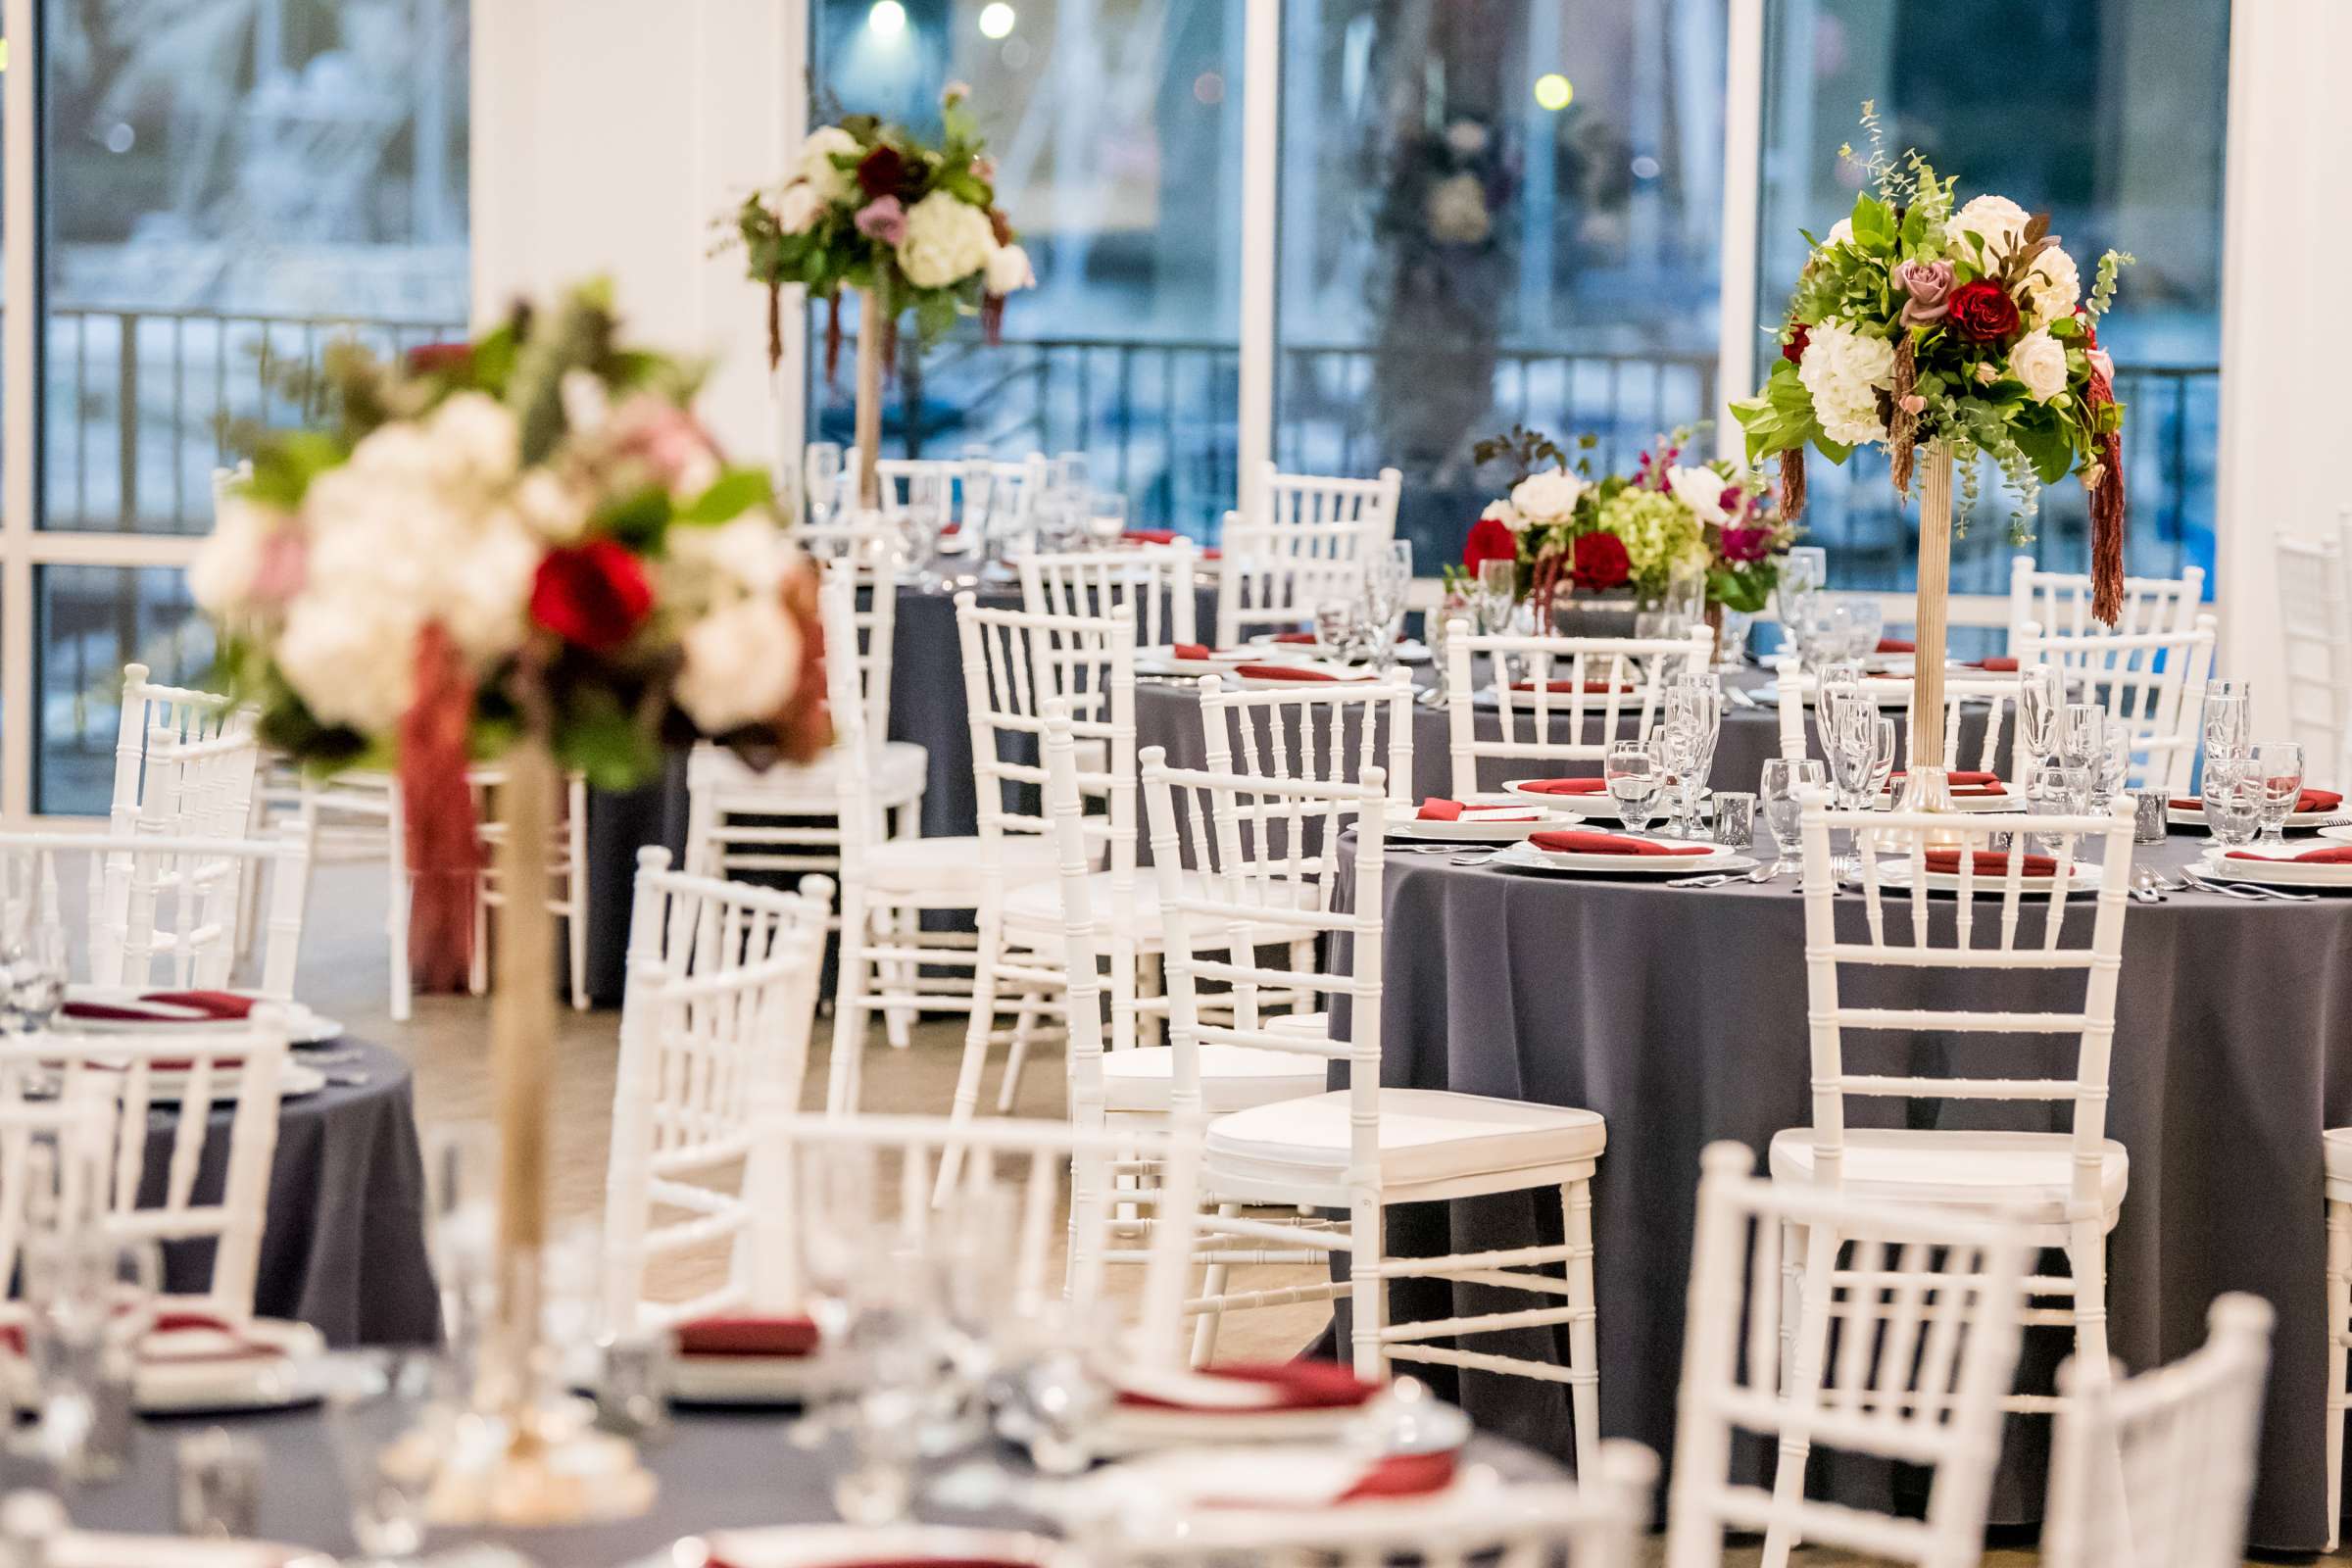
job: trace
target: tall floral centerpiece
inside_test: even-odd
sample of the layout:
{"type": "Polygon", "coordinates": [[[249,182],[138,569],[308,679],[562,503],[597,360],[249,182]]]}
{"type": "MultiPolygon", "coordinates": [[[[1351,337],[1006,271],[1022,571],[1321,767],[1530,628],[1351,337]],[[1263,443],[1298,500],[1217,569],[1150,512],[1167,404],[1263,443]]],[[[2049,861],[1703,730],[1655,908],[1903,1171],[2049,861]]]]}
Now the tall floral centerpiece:
{"type": "Polygon", "coordinates": [[[825,362],[828,378],[836,368],[841,339],[840,293],[849,287],[859,299],[856,432],[861,504],[871,506],[877,494],[873,465],[880,449],[882,380],[903,312],[912,309],[921,342],[934,342],[962,316],[978,315],[991,343],[996,340],[1006,296],[1036,283],[1028,258],[995,198],[995,168],[968,106],[968,87],[951,82],[942,96],[942,138],[935,146],[906,126],[855,115],[808,133],[794,174],[775,192],[754,192],[734,214],[752,278],[769,289],[768,335],[771,369],[782,356],[781,290],[795,283],[828,304],[825,362]]]}
{"type": "Polygon", "coordinates": [[[1766,603],[1795,532],[1760,474],[1727,461],[1683,463],[1696,430],[1679,427],[1641,455],[1633,474],[1591,477],[1592,436],[1580,436],[1575,460],[1547,436],[1518,427],[1479,444],[1478,462],[1506,461],[1516,473],[1506,496],[1488,505],[1465,544],[1462,573],[1473,577],[1487,559],[1518,562],[1521,593],[1546,611],[1565,594],[1630,588],[1637,598],[1659,599],[1681,573],[1702,573],[1710,621],[1720,627],[1720,611],[1756,612],[1766,603]]]}
{"type": "MultiPolygon", "coordinates": [[[[1995,464],[2019,498],[2011,526],[2022,542],[2041,487],[2076,473],[2089,494],[2094,616],[2112,625],[2122,607],[2126,496],[2122,463],[2123,405],[2115,398],[2113,362],[2099,346],[2097,327],[2129,256],[2110,251],[2100,259],[2086,297],[2077,265],[2038,216],[1998,195],[1980,195],[1955,208],[1953,177],[1940,177],[1920,154],[1886,155],[1873,106],[1863,105],[1873,186],[1813,249],[1798,279],[1781,335],[1782,355],[1757,397],[1734,405],[1750,461],[1778,457],[1787,512],[1802,514],[1806,447],[1840,465],[1859,445],[1886,451],[1895,489],[1906,501],[1925,455],[1919,552],[1916,711],[1941,711],[1954,463],[1973,493],[1980,457],[1995,464]]],[[[1914,727],[1914,761],[1924,767],[1942,763],[1940,724],[1914,727]]]]}
{"type": "Polygon", "coordinates": [[[666,745],[710,736],[756,760],[812,757],[829,741],[812,567],[782,535],[763,470],[730,466],[689,409],[699,371],[623,340],[607,287],[582,286],[546,309],[523,308],[472,342],[431,346],[391,364],[339,344],[302,392],[327,415],[323,428],[259,434],[249,478],[233,487],[189,572],[192,593],[217,625],[220,679],[259,710],[262,737],[318,771],[373,763],[397,768],[416,894],[416,946],[429,978],[462,979],[466,964],[478,853],[468,764],[499,761],[501,914],[492,1025],[501,1142],[498,1354],[486,1356],[477,1401],[506,1420],[488,1461],[439,1498],[453,1515],[534,1522],[631,1511],[651,1495],[624,1444],[563,1426],[540,1397],[539,1290],[547,1208],[547,1135],[554,1033],[553,933],[544,899],[558,768],[579,769],[601,788],[629,788],[658,776],[666,745]]]}

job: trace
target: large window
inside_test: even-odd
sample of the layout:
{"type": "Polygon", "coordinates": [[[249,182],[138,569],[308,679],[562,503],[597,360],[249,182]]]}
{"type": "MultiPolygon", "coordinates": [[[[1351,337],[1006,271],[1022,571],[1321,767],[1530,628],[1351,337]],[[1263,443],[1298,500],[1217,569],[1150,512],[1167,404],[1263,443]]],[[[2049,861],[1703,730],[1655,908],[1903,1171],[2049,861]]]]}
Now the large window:
{"type": "Polygon", "coordinates": [[[1285,11],[1275,460],[1288,470],[1364,475],[1394,465],[1404,476],[1399,531],[1415,540],[1421,575],[1455,558],[1470,524],[1505,477],[1471,463],[1474,442],[1516,421],[1599,438],[1596,460],[1624,466],[1662,429],[1702,418],[1714,404],[1724,115],[1725,8],[1719,0],[1290,0],[1285,11]]]}
{"type": "Polygon", "coordinates": [[[466,0],[177,0],[170,4],[42,0],[37,53],[43,103],[37,505],[27,649],[34,662],[31,808],[49,813],[104,809],[117,717],[112,692],[124,662],[147,662],[163,679],[200,674],[211,651],[176,569],[212,521],[212,478],[237,422],[293,423],[302,411],[270,391],[272,370],[312,360],[332,336],[354,332],[385,351],[461,333],[466,319],[466,0]]]}
{"type": "MultiPolygon", "coordinates": [[[[824,92],[811,113],[873,112],[936,130],[938,91],[950,79],[968,81],[999,167],[997,189],[1032,259],[1039,286],[1009,302],[1000,345],[988,345],[970,322],[928,351],[905,335],[886,401],[883,446],[889,455],[951,456],[981,443],[1005,456],[1085,451],[1094,484],[1124,490],[1136,520],[1209,537],[1234,497],[1237,416],[1243,0],[814,0],[810,56],[824,92]]],[[[855,375],[848,348],[832,377],[824,369],[827,307],[814,306],[809,321],[811,437],[848,443],[853,439],[855,375]]],[[[855,335],[855,308],[844,300],[843,331],[855,335]]]]}
{"type": "MultiPolygon", "coordinates": [[[[2229,0],[1774,0],[1768,11],[1759,322],[1776,325],[1805,250],[1798,228],[1820,233],[1849,209],[1863,170],[1837,149],[1862,140],[1856,112],[1874,99],[1891,151],[1915,146],[1967,192],[1993,191],[2042,212],[2083,268],[2108,247],[2136,255],[2101,337],[2118,362],[2118,394],[2128,403],[2127,468],[2132,510],[2127,568],[2138,575],[2176,575],[2191,564],[2213,570],[2220,366],[2220,281],[2229,0]]],[[[1881,457],[1860,453],[1841,470],[1811,464],[1809,524],[1840,587],[1909,588],[1915,571],[1916,509],[1898,509],[1881,457]]],[[[2006,593],[2011,556],[2010,500],[1988,469],[1982,498],[1953,553],[1953,588],[1960,593],[2006,593]]],[[[2028,550],[2052,570],[2087,570],[2087,522],[2082,491],[2071,478],[2044,492],[2028,550]]]]}

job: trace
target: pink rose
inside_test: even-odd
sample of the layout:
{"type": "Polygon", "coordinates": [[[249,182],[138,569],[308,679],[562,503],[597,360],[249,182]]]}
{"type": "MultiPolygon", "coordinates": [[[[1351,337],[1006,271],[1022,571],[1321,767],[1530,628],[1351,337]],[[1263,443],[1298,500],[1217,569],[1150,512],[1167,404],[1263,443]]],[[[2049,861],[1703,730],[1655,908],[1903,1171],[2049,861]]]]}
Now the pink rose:
{"type": "Polygon", "coordinates": [[[903,238],[906,226],[905,209],[896,195],[886,195],[877,198],[855,214],[854,222],[858,232],[886,244],[897,245],[903,238]]]}
{"type": "Polygon", "coordinates": [[[2085,359],[2095,373],[2112,381],[2114,374],[2114,364],[2112,358],[2105,350],[2093,347],[2085,351],[2085,359]]]}
{"type": "Polygon", "coordinates": [[[1914,260],[1901,263],[1893,270],[1892,280],[1910,296],[1900,312],[1899,320],[1906,326],[1927,326],[1942,320],[1949,312],[1948,297],[1953,289],[1954,270],[1948,261],[1922,262],[1914,260]]]}
{"type": "Polygon", "coordinates": [[[1915,393],[1906,396],[1899,402],[1903,412],[1916,416],[1924,411],[1926,404],[1924,396],[1915,393]]]}

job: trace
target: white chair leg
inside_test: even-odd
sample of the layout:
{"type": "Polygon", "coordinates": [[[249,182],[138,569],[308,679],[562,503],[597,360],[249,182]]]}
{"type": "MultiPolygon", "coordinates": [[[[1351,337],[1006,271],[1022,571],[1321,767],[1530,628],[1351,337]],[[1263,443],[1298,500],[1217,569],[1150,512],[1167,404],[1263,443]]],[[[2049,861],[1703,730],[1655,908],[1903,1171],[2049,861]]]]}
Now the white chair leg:
{"type": "MultiPolygon", "coordinates": [[[[951,1119],[958,1124],[970,1120],[977,1110],[980,1085],[996,1012],[997,969],[1002,959],[1004,940],[1001,914],[994,907],[984,907],[979,913],[979,931],[975,956],[974,1000],[968,1021],[956,1085],[950,1112],[951,1119]]],[[[956,1178],[960,1163],[960,1147],[952,1144],[942,1151],[933,1201],[944,1202],[956,1178]]]]}
{"type": "Polygon", "coordinates": [[[1387,1283],[1383,1212],[1376,1196],[1359,1195],[1352,1206],[1349,1231],[1350,1292],[1352,1310],[1351,1346],[1353,1369],[1359,1378],[1385,1383],[1388,1378],[1388,1359],[1383,1336],[1387,1325],[1387,1283]]]}
{"type": "Polygon", "coordinates": [[[1026,1062],[1041,1000],[1037,992],[1031,991],[1024,994],[1014,1029],[1012,1033],[996,1106],[999,1115],[1009,1115],[1016,1102],[1019,1083],[1026,1062]]]}
{"type": "Polygon", "coordinates": [[[849,1115],[858,1109],[861,1056],[869,1020],[866,946],[867,916],[863,887],[846,881],[841,890],[841,922],[831,1056],[828,1075],[827,1114],[849,1115]]]}
{"type": "MultiPolygon", "coordinates": [[[[1803,1227],[1804,1262],[1792,1371],[1782,1396],[1786,1401],[1813,1406],[1820,1398],[1833,1289],[1832,1277],[1839,1242],[1837,1232],[1823,1226],[1803,1227]]],[[[1784,1430],[1779,1443],[1771,1519],[1758,1568],[1786,1568],[1791,1549],[1800,1543],[1791,1519],[1803,1494],[1810,1438],[1784,1430]]]]}
{"type": "MultiPolygon", "coordinates": [[[[408,1022],[412,1012],[413,983],[409,948],[413,884],[406,852],[404,815],[395,784],[387,818],[387,931],[389,950],[389,1008],[393,1021],[408,1022]]],[[[311,838],[316,849],[316,829],[311,838]]]]}
{"type": "Polygon", "coordinates": [[[1576,1315],[1570,1322],[1570,1382],[1578,1477],[1583,1481],[1598,1475],[1599,1421],[1596,1300],[1590,1180],[1568,1183],[1562,1189],[1564,1239],[1572,1250],[1566,1266],[1569,1306],[1576,1315]]]}
{"type": "MultiPolygon", "coordinates": [[[[1223,1313],[1221,1306],[1212,1303],[1226,1289],[1229,1271],[1227,1264],[1214,1262],[1205,1266],[1200,1295],[1212,1302],[1196,1321],[1190,1360],[1194,1367],[1207,1366],[1213,1357],[1223,1313]]],[[[1238,1204],[1222,1203],[1215,1210],[1220,1218],[1231,1218],[1239,1213],[1238,1204]]],[[[1211,1246],[1228,1247],[1233,1243],[1220,1237],[1211,1246]]]]}
{"type": "Polygon", "coordinates": [[[2074,1285],[2075,1357],[2077,1365],[2089,1380],[2104,1382],[2112,1375],[2107,1330],[2107,1296],[2105,1274],[2105,1239],[2099,1220],[2077,1221],[2071,1228],[2068,1255],[2074,1285]]]}
{"type": "Polygon", "coordinates": [[[2348,1324],[2352,1324],[2352,1204],[2333,1199],[2327,1203],[2327,1243],[2328,1374],[2326,1417],[2327,1550],[2332,1553],[2338,1544],[2342,1500],[2343,1455],[2346,1412],[2352,1401],[2346,1395],[2348,1324]]]}
{"type": "MultiPolygon", "coordinates": [[[[887,1041],[893,1050],[906,1050],[911,1045],[911,1025],[919,1015],[912,1007],[897,1006],[886,1009],[884,1015],[887,1041]]],[[[894,910],[886,917],[895,947],[909,948],[915,947],[920,928],[920,912],[910,906],[894,910]]],[[[920,963],[900,959],[888,963],[883,990],[892,993],[910,996],[918,990],[920,963]]]]}

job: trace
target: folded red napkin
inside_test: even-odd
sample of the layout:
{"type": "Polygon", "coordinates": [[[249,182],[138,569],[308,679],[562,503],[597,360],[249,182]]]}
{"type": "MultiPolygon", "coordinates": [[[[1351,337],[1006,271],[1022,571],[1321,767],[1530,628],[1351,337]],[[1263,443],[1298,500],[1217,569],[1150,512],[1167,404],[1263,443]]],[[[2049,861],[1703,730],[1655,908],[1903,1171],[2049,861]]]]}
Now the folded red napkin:
{"type": "MultiPolygon", "coordinates": [[[[1980,876],[2001,876],[2006,874],[2010,858],[2008,852],[1979,850],[1973,853],[1973,871],[1980,876]]],[[[1960,850],[1956,848],[1931,848],[1925,852],[1925,866],[1931,872],[1957,874],[1960,869],[1960,850]]],[[[2053,857],[2028,853],[2022,858],[2022,875],[2030,877],[2052,877],[2058,870],[2053,857]]]]}
{"type": "Polygon", "coordinates": [[[1127,543],[1151,545],[1171,545],[1178,536],[1173,529],[1140,528],[1126,530],[1121,536],[1122,541],[1127,543]]]}
{"type": "Polygon", "coordinates": [[[1459,1450],[1448,1449],[1435,1452],[1389,1455],[1374,1462],[1364,1475],[1335,1500],[1342,1502],[1371,1499],[1422,1495],[1443,1490],[1453,1482],[1458,1468],[1459,1450]]]}
{"type": "MultiPolygon", "coordinates": [[[[201,1333],[224,1336],[230,1342],[220,1348],[192,1353],[149,1354],[143,1346],[143,1358],[172,1361],[176,1364],[243,1359],[283,1354],[278,1347],[247,1339],[230,1324],[209,1314],[183,1310],[159,1312],[150,1327],[150,1344],[153,1336],[201,1333]]],[[[15,1323],[0,1326],[0,1350],[17,1356],[26,1353],[24,1326],[15,1323]]],[[[118,1307],[118,1314],[128,1307],[118,1307]]]]}
{"type": "Polygon", "coordinates": [[[1250,678],[1295,681],[1333,681],[1340,677],[1329,671],[1299,665],[1250,662],[1238,665],[1234,673],[1250,678]]]}
{"type": "Polygon", "coordinates": [[[1197,1375],[1265,1386],[1275,1396],[1266,1404],[1235,1407],[1221,1404],[1194,1405],[1130,1390],[1121,1390],[1117,1402],[1124,1407],[1180,1410],[1206,1413],[1262,1414],[1269,1410],[1340,1409],[1360,1406],[1380,1392],[1381,1384],[1358,1378],[1348,1364],[1334,1361],[1297,1360],[1284,1362],[1225,1364],[1200,1369],[1197,1375]]]}
{"type": "Polygon", "coordinates": [[[1461,802],[1449,799],[1430,798],[1422,802],[1417,813],[1417,820],[1455,821],[1461,817],[1464,808],[1461,802]]]}
{"type": "Polygon", "coordinates": [[[1887,637],[1879,640],[1875,652],[1880,655],[1905,655],[1917,653],[1916,642],[1909,640],[1887,637]]]}
{"type": "MultiPolygon", "coordinates": [[[[2297,813],[2331,811],[2342,804],[2343,797],[2340,793],[2322,789],[2304,789],[2294,809],[2297,813]]],[[[2173,808],[2202,810],[2204,803],[2200,797],[2171,797],[2167,805],[2173,808]]]]}
{"type": "Polygon", "coordinates": [[[1203,662],[1212,658],[1212,650],[1206,645],[1197,643],[1181,642],[1171,645],[1171,657],[1178,661],[1203,662]]]}
{"type": "Polygon", "coordinates": [[[1293,631],[1273,634],[1268,640],[1274,644],[1293,645],[1315,645],[1318,640],[1316,633],[1293,631]]]}
{"type": "Polygon", "coordinates": [[[62,1010],[66,1016],[112,1021],[186,1022],[212,1020],[229,1021],[248,1017],[258,1000],[225,992],[198,990],[142,993],[132,1004],[105,1004],[89,1002],[67,1002],[62,1010]],[[160,1011],[136,1004],[152,1004],[178,1011],[160,1011]],[[202,1019],[192,1020],[180,1015],[187,1010],[202,1014],[202,1019]]]}
{"type": "Polygon", "coordinates": [[[1517,788],[1528,793],[1550,795],[1597,795],[1606,793],[1606,779],[1596,776],[1591,777],[1533,780],[1522,782],[1517,788]]]}
{"type": "MultiPolygon", "coordinates": [[[[1640,689],[1634,684],[1613,684],[1605,680],[1588,679],[1581,683],[1582,692],[1588,694],[1606,694],[1613,690],[1622,693],[1633,693],[1640,689]]],[[[1545,691],[1554,694],[1575,694],[1579,688],[1579,682],[1562,679],[1545,682],[1545,691]]],[[[1533,692],[1535,688],[1533,681],[1517,681],[1510,688],[1515,692],[1533,692]]]]}
{"type": "MultiPolygon", "coordinates": [[[[1948,792],[1955,798],[1984,798],[2006,795],[2005,786],[1996,773],[1987,771],[1955,770],[1947,772],[1948,792]]],[[[1890,775],[1886,794],[1893,794],[1899,791],[1906,772],[1898,770],[1890,775]]]]}
{"type": "Polygon", "coordinates": [[[2019,662],[2015,657],[1996,656],[1969,662],[1965,667],[1995,673],[2007,673],[2019,671],[2019,662]]]}
{"type": "Polygon", "coordinates": [[[2259,860],[2288,858],[2298,862],[2329,864],[2352,864],[2352,845],[2330,845],[2326,847],[2307,851],[2289,858],[2266,856],[2247,851],[2230,851],[2227,858],[2259,860]]]}
{"type": "Polygon", "coordinates": [[[1671,845],[1654,841],[1600,832],[1570,830],[1553,830],[1533,834],[1529,841],[1540,849],[1558,853],[1643,856],[1704,856],[1713,853],[1713,847],[1706,845],[1671,845]]]}
{"type": "Polygon", "coordinates": [[[677,1325],[675,1332],[678,1354],[696,1356],[751,1356],[773,1357],[804,1356],[813,1351],[818,1342],[818,1329],[808,1317],[800,1316],[718,1315],[690,1320],[677,1325]]]}

